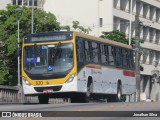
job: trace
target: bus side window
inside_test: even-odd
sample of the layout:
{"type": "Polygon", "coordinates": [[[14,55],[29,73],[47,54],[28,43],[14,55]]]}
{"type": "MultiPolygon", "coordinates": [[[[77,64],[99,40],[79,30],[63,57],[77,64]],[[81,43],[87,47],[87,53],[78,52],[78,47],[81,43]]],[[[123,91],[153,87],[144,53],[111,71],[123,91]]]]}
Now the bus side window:
{"type": "Polygon", "coordinates": [[[88,53],[89,57],[89,61],[92,62],[93,62],[93,52],[92,45],[91,41],[88,41],[89,52],[88,53]]]}
{"type": "Polygon", "coordinates": [[[84,43],[83,45],[84,41],[82,39],[78,39],[76,43],[77,51],[77,61],[80,62],[84,62],[85,61],[84,56],[84,43]]]}
{"type": "Polygon", "coordinates": [[[94,63],[98,63],[98,47],[97,43],[93,42],[92,43],[92,60],[94,63]]]}
{"type": "Polygon", "coordinates": [[[85,45],[84,43],[85,47],[85,53],[86,61],[89,62],[90,61],[89,56],[89,48],[88,41],[84,41],[85,45]]]}
{"type": "Polygon", "coordinates": [[[118,67],[122,65],[122,61],[121,48],[116,48],[116,49],[115,53],[116,51],[115,56],[115,63],[117,67],[118,65],[118,67]]]}
{"type": "Polygon", "coordinates": [[[120,62],[120,66],[122,66],[122,58],[123,60],[122,52],[122,48],[119,48],[119,52],[120,62]]]}
{"type": "Polygon", "coordinates": [[[108,46],[103,44],[100,44],[100,53],[101,57],[100,55],[101,59],[101,63],[104,64],[108,64],[108,46]]]}
{"type": "Polygon", "coordinates": [[[130,62],[129,55],[130,53],[127,49],[126,52],[126,57],[127,61],[126,59],[127,64],[127,68],[130,68],[130,62]]]}
{"type": "Polygon", "coordinates": [[[85,54],[86,60],[87,62],[91,62],[92,60],[91,61],[92,57],[92,51],[91,42],[86,40],[85,41],[85,54]]]}
{"type": "Polygon", "coordinates": [[[83,67],[85,60],[84,46],[84,42],[83,38],[81,38],[77,37],[76,40],[76,48],[77,58],[78,66],[78,70],[79,70],[83,67]]]}
{"type": "Polygon", "coordinates": [[[109,63],[110,65],[114,65],[115,50],[114,47],[110,46],[108,46],[109,56],[109,63]]]}
{"type": "Polygon", "coordinates": [[[134,58],[135,55],[133,51],[131,51],[131,62],[132,68],[133,70],[135,68],[135,64],[134,61],[135,63],[134,58]]]}
{"type": "Polygon", "coordinates": [[[128,55],[129,59],[128,57],[129,61],[129,68],[134,68],[133,63],[133,57],[131,49],[129,52],[129,57],[128,55]]]}
{"type": "Polygon", "coordinates": [[[127,55],[128,57],[127,53],[128,55],[127,50],[123,49],[122,53],[123,57],[123,61],[122,59],[123,63],[123,66],[126,67],[128,66],[128,62],[127,55]]]}

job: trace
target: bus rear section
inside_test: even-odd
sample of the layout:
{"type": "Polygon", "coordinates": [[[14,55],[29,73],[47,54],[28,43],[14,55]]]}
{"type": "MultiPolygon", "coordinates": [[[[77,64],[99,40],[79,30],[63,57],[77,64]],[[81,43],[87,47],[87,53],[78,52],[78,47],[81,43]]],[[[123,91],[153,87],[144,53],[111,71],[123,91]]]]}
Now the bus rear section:
{"type": "Polygon", "coordinates": [[[125,101],[125,96],[128,95],[135,94],[136,90],[135,70],[134,69],[134,56],[131,46],[116,42],[109,40],[82,34],[77,34],[76,39],[77,62],[78,80],[78,91],[80,91],[85,92],[87,97],[94,100],[95,99],[107,99],[107,101],[112,102],[116,102],[125,101]]]}

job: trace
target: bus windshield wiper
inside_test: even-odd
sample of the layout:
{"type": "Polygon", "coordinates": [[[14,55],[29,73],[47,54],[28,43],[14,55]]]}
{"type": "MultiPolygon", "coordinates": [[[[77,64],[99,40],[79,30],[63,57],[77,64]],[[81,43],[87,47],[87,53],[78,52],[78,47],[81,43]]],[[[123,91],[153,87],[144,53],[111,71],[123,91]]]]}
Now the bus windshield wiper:
{"type": "Polygon", "coordinates": [[[61,42],[59,42],[55,48],[55,50],[52,56],[52,59],[54,59],[56,55],[57,51],[61,44],[61,42]]]}

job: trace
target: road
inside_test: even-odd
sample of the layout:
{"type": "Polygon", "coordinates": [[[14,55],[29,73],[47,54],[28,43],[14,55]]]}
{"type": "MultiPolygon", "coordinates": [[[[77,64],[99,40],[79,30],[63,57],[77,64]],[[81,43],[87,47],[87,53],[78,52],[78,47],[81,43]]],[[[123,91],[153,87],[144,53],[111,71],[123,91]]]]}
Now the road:
{"type": "MultiPolygon", "coordinates": [[[[146,119],[144,120],[149,120],[154,119],[152,120],[157,120],[160,118],[160,112],[156,112],[160,110],[160,102],[149,102],[129,103],[107,103],[103,102],[101,103],[79,103],[53,104],[42,104],[44,105],[36,104],[16,104],[0,105],[0,111],[13,111],[16,113],[21,113],[20,117],[23,113],[24,117],[26,113],[25,111],[29,112],[29,114],[36,113],[37,116],[41,116],[44,118],[23,118],[23,120],[44,120],[47,116],[47,120],[74,120],[83,120],[84,118],[87,120],[117,120],[115,119],[122,120],[129,120],[127,119],[134,120],[141,120],[146,119]],[[130,116],[135,116],[133,115],[138,115],[139,117],[132,117],[130,116]],[[157,114],[159,117],[156,117],[157,114]],[[151,117],[151,115],[153,116],[155,117],[151,117]]],[[[22,118],[15,117],[14,120],[19,120],[22,118]]],[[[0,118],[1,119],[6,119],[8,120],[8,118],[0,118]]],[[[16,115],[18,114],[13,114],[16,115]]]]}

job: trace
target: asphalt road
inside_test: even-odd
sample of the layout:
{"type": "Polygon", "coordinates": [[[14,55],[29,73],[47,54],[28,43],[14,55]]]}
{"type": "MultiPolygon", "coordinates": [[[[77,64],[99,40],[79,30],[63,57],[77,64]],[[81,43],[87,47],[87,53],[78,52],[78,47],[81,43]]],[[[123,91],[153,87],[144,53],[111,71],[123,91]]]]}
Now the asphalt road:
{"type": "MultiPolygon", "coordinates": [[[[142,119],[149,120],[158,120],[160,119],[160,102],[141,102],[139,103],[82,103],[84,104],[80,103],[75,104],[71,103],[63,104],[46,104],[42,105],[38,104],[12,104],[0,105],[0,111],[3,112],[8,112],[12,111],[11,115],[15,118],[0,118],[0,120],[3,119],[7,119],[21,120],[22,118],[21,119],[22,115],[24,120],[42,120],[46,119],[53,120],[84,120],[82,119],[91,120],[144,120],[142,119]],[[29,118],[24,118],[29,116],[39,116],[40,117],[29,118]],[[159,116],[159,117],[156,117],[156,115],[159,116]],[[41,116],[44,118],[38,118],[41,117],[41,116]],[[20,117],[16,117],[19,115],[20,117]]],[[[0,117],[3,114],[1,113],[0,117]]]]}

